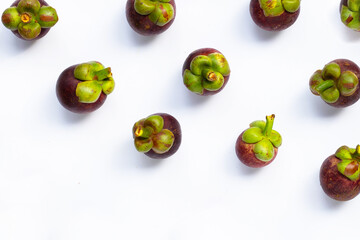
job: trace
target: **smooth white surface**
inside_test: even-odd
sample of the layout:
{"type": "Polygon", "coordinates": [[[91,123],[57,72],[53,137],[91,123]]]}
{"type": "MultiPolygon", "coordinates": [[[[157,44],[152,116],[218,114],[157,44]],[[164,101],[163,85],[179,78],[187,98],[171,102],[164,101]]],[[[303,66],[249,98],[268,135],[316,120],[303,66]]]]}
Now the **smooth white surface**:
{"type": "MultiPolygon", "coordinates": [[[[321,162],[343,144],[353,147],[360,143],[357,123],[360,115],[360,102],[343,110],[333,109],[311,94],[308,88],[308,80],[314,71],[336,58],[347,58],[359,63],[360,34],[347,29],[339,19],[339,1],[329,0],[303,1],[299,18],[293,26],[281,33],[269,33],[258,28],[249,17],[249,1],[220,0],[177,0],[177,17],[171,28],[160,36],[147,38],[137,35],[128,25],[125,15],[125,0],[107,0],[99,1],[71,0],[47,1],[57,9],[60,20],[47,36],[32,44],[18,39],[1,25],[0,29],[1,103],[0,146],[0,240],[86,240],[151,239],[161,240],[236,239],[336,239],[356,238],[356,226],[360,209],[360,198],[344,203],[333,201],[324,194],[319,183],[318,175],[321,162]],[[60,73],[68,66],[91,60],[97,60],[112,68],[117,87],[98,111],[88,115],[75,115],[62,108],[55,95],[55,84],[60,73]],[[181,74],[182,65],[189,52],[204,47],[212,47],[221,51],[228,59],[232,72],[228,85],[220,94],[207,98],[194,95],[183,86],[181,74]],[[167,160],[151,160],[134,150],[131,129],[134,122],[155,112],[168,112],[177,118],[182,125],[183,141],[178,152],[167,160]],[[255,170],[243,166],[236,157],[234,149],[236,138],[254,120],[265,120],[265,115],[276,113],[274,128],[282,134],[283,144],[275,161],[266,168],[255,170]]],[[[2,0],[0,8],[5,10],[12,2],[2,0]]]]}

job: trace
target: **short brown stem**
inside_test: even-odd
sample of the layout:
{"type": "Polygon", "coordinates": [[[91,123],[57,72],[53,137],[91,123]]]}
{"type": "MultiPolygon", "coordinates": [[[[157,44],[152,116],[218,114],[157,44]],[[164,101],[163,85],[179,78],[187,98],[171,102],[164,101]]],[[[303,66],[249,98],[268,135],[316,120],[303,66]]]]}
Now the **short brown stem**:
{"type": "Polygon", "coordinates": [[[23,23],[27,23],[30,22],[31,18],[31,17],[28,13],[24,13],[22,14],[21,15],[21,20],[23,23]]]}

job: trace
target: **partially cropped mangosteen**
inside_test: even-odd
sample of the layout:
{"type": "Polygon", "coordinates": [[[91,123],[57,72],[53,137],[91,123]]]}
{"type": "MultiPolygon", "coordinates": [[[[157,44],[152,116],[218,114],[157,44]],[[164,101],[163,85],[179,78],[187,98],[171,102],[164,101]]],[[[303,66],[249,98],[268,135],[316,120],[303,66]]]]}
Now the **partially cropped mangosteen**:
{"type": "Polygon", "coordinates": [[[251,0],[250,5],[250,13],[253,20],[259,27],[265,30],[270,31],[278,31],[283,30],[291,26],[297,19],[300,12],[300,0],[251,0]]]}
{"type": "Polygon", "coordinates": [[[176,14],[176,6],[174,0],[128,0],[126,6],[126,13],[127,19],[131,27],[138,33],[142,35],[154,35],[159,34],[163,32],[169,28],[172,24],[175,18],[176,14]]]}
{"type": "Polygon", "coordinates": [[[282,144],[282,138],[280,134],[276,131],[272,129],[274,121],[275,115],[266,116],[266,122],[261,120],[255,121],[250,124],[250,128],[247,129],[241,133],[237,140],[235,148],[237,156],[241,162],[250,167],[257,168],[263,167],[269,164],[274,160],[276,156],[278,151],[278,147],[282,144]]]}
{"type": "Polygon", "coordinates": [[[142,152],[149,157],[156,159],[163,159],[168,157],[172,155],[177,151],[180,146],[181,142],[181,130],[179,122],[172,116],[168,114],[164,113],[157,113],[145,118],[140,120],[134,124],[132,132],[133,132],[134,142],[137,151],[142,152]]]}
{"type": "Polygon", "coordinates": [[[360,160],[360,144],[355,149],[343,146],[338,149],[335,154],[328,157],[323,163],[320,170],[320,182],[321,186],[326,194],[330,197],[336,200],[341,201],[346,201],[352,199],[358,195],[360,191],[360,170],[359,166],[360,160]]]}
{"type": "Polygon", "coordinates": [[[56,10],[48,5],[44,0],[17,0],[10,6],[12,7],[6,9],[2,15],[2,22],[6,28],[10,29],[16,36],[22,39],[30,41],[39,39],[46,35],[52,27],[56,24],[58,20],[58,16],[56,10]]]}
{"type": "Polygon", "coordinates": [[[349,106],[357,102],[360,97],[359,82],[360,72],[360,68],[353,62],[349,60],[345,59],[337,59],[325,65],[322,70],[317,70],[312,76],[309,83],[311,92],[315,95],[319,95],[326,103],[334,107],[341,108],[349,106]]]}
{"type": "Polygon", "coordinates": [[[56,89],[57,97],[62,106],[71,111],[77,113],[86,113],[94,111],[101,107],[107,97],[113,90],[115,85],[114,80],[112,77],[111,68],[105,68],[100,62],[93,61],[71,66],[63,71],[59,77],[57,82],[56,89]]]}
{"type": "Polygon", "coordinates": [[[344,24],[345,25],[351,29],[356,31],[360,31],[360,1],[358,0],[341,0],[340,5],[340,11],[341,19],[344,24]]]}
{"type": "Polygon", "coordinates": [[[183,81],[185,85],[190,91],[199,95],[207,96],[208,95],[213,95],[219,92],[224,88],[228,81],[230,76],[230,68],[228,62],[222,53],[215,49],[211,48],[202,48],[204,49],[199,49],[191,53],[184,62],[182,71],[183,73],[183,81]]]}

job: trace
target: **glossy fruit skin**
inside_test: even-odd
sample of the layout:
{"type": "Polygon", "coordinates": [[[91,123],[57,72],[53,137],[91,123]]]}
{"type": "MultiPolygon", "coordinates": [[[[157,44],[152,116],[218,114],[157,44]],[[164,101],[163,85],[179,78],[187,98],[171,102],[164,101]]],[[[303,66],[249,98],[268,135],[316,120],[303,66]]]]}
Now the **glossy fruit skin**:
{"type": "MultiPolygon", "coordinates": [[[[41,32],[40,33],[36,38],[32,39],[25,39],[19,34],[17,30],[13,31],[12,31],[14,35],[21,39],[25,40],[26,41],[32,41],[37,40],[43,37],[49,32],[51,28],[41,28],[41,32]]],[[[43,0],[37,0],[40,2],[40,6],[49,6],[48,3],[43,0]]],[[[22,0],[17,0],[10,6],[13,7],[18,5],[18,3],[22,0]]]]}
{"type": "Polygon", "coordinates": [[[57,97],[62,106],[72,112],[77,113],[89,113],[94,111],[101,107],[107,98],[106,94],[102,92],[99,98],[96,102],[92,103],[83,103],[79,102],[79,98],[76,95],[76,90],[78,83],[82,82],[74,77],[74,69],[79,65],[73,65],[64,70],[59,77],[57,81],[56,87],[56,91],[57,97]]]}
{"type": "MultiPolygon", "coordinates": [[[[219,53],[223,55],[221,52],[215,49],[211,48],[204,48],[193,51],[188,57],[187,57],[183,65],[182,71],[183,75],[186,69],[190,70],[190,66],[193,59],[198,56],[201,55],[208,55],[212,53],[219,53]]],[[[204,88],[204,93],[200,96],[207,96],[216,94],[220,92],[226,85],[227,84],[230,77],[230,74],[226,76],[224,76],[224,82],[223,86],[219,89],[215,91],[209,91],[205,89],[204,88]]]]}
{"type": "Polygon", "coordinates": [[[274,155],[272,159],[268,161],[262,161],[260,160],[255,156],[254,149],[255,144],[250,144],[243,141],[242,138],[243,135],[246,130],[244,130],[237,139],[235,147],[236,154],[239,160],[244,164],[249,167],[256,168],[260,168],[268,165],[276,158],[278,150],[278,148],[274,147],[274,155]]]}
{"type": "Polygon", "coordinates": [[[360,190],[360,180],[354,181],[349,179],[343,175],[338,171],[337,165],[341,160],[336,157],[335,155],[331,155],[324,161],[321,167],[320,172],[320,182],[321,186],[324,191],[329,197],[339,201],[344,201],[351,200],[359,194],[360,190]]]}
{"type": "Polygon", "coordinates": [[[260,0],[251,0],[250,5],[250,13],[253,20],[256,24],[256,25],[265,30],[270,31],[279,31],[287,29],[289,27],[294,24],[298,17],[300,12],[300,8],[295,12],[293,13],[285,12],[279,16],[271,17],[267,17],[265,16],[263,11],[260,6],[259,1],[260,0]]]}
{"type": "Polygon", "coordinates": [[[155,24],[150,20],[148,16],[141,15],[136,12],[134,6],[134,4],[135,0],[128,0],[126,6],[126,14],[127,20],[132,29],[136,32],[141,35],[147,36],[156,35],[163,33],[165,31],[171,26],[175,19],[176,15],[176,8],[175,1],[171,0],[169,3],[173,6],[174,10],[174,15],[173,19],[163,26],[159,26],[155,24]]]}
{"type": "Polygon", "coordinates": [[[181,144],[182,138],[181,126],[180,125],[178,121],[172,115],[165,113],[157,113],[152,115],[157,115],[161,116],[164,120],[164,124],[163,129],[167,129],[171,131],[174,135],[175,139],[173,144],[169,151],[166,152],[162,154],[157,153],[152,150],[149,151],[145,153],[144,154],[149,157],[155,159],[164,159],[169,157],[175,153],[179,148],[181,144]]]}

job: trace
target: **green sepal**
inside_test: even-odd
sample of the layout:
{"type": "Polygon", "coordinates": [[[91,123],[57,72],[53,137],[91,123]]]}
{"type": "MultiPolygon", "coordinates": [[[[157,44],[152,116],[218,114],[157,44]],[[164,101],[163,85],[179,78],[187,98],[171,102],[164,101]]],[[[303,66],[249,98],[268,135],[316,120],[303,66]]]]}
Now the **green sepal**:
{"type": "Polygon", "coordinates": [[[248,129],[243,133],[242,138],[243,141],[249,144],[253,144],[258,142],[264,139],[265,136],[264,135],[261,128],[256,127],[252,127],[248,129]]]}
{"type": "Polygon", "coordinates": [[[35,38],[39,35],[41,31],[41,27],[39,23],[33,22],[25,23],[21,22],[18,26],[18,33],[25,39],[30,40],[35,38]]]}
{"type": "Polygon", "coordinates": [[[44,6],[42,7],[41,7],[39,12],[38,15],[38,21],[42,28],[49,28],[54,26],[58,21],[58,17],[57,13],[55,9],[49,6],[44,6]]]}
{"type": "Polygon", "coordinates": [[[284,9],[288,12],[293,13],[297,11],[300,7],[300,0],[282,0],[282,2],[284,9]]]}
{"type": "Polygon", "coordinates": [[[137,13],[141,15],[148,15],[154,11],[155,9],[156,3],[154,1],[148,0],[135,0],[134,4],[134,8],[137,13]]]}
{"type": "Polygon", "coordinates": [[[109,77],[108,80],[100,81],[98,81],[98,83],[100,82],[102,87],[102,91],[107,95],[108,95],[113,92],[115,86],[115,82],[113,78],[111,77],[109,77]]]}
{"type": "Polygon", "coordinates": [[[104,67],[101,63],[93,61],[91,62],[83,63],[76,66],[76,67],[74,70],[74,77],[80,80],[86,81],[97,80],[99,79],[95,79],[95,73],[99,71],[104,69],[104,67]]]}
{"type": "Polygon", "coordinates": [[[153,145],[152,150],[157,153],[160,154],[162,154],[170,150],[174,142],[175,138],[174,134],[169,130],[168,129],[164,129],[158,133],[152,138],[153,142],[153,145]]]}
{"type": "Polygon", "coordinates": [[[338,171],[345,176],[351,180],[354,181],[358,180],[360,175],[360,171],[359,164],[357,161],[353,160],[343,160],[337,164],[338,171]],[[352,174],[347,172],[347,168],[357,168],[357,170],[352,174]]]}
{"type": "Polygon", "coordinates": [[[184,73],[183,80],[184,83],[187,88],[192,92],[202,95],[204,91],[204,89],[202,85],[202,76],[198,76],[193,74],[190,70],[186,69],[184,73]]]}
{"type": "Polygon", "coordinates": [[[207,56],[203,55],[199,55],[192,59],[190,66],[190,70],[193,74],[198,76],[202,75],[203,70],[211,68],[212,64],[211,59],[207,56]]]}
{"type": "Polygon", "coordinates": [[[226,59],[222,54],[218,53],[212,53],[207,56],[210,58],[211,62],[211,69],[217,72],[218,72],[224,76],[228,76],[230,73],[230,68],[228,63],[226,59]]]}
{"type": "Polygon", "coordinates": [[[140,152],[145,153],[151,150],[153,146],[153,142],[151,138],[135,138],[134,141],[135,148],[140,152]]]}
{"type": "Polygon", "coordinates": [[[164,120],[161,116],[157,115],[152,115],[145,119],[144,124],[145,127],[151,127],[154,131],[154,133],[159,133],[163,128],[164,124],[164,120]]]}
{"type": "Polygon", "coordinates": [[[168,3],[157,3],[155,8],[149,15],[149,19],[155,24],[159,26],[164,26],[174,18],[174,9],[172,5],[168,3]]]}
{"type": "Polygon", "coordinates": [[[282,138],[281,135],[277,132],[278,131],[272,130],[270,136],[268,137],[271,143],[277,148],[281,146],[282,142],[282,138]]]}
{"type": "Polygon", "coordinates": [[[340,96],[340,92],[339,91],[336,87],[337,86],[333,86],[333,87],[327,89],[321,92],[320,93],[321,98],[326,102],[329,103],[334,103],[338,100],[340,96]]]}
{"type": "Polygon", "coordinates": [[[360,1],[358,0],[348,0],[347,3],[349,9],[354,12],[359,12],[360,10],[360,1]]]}
{"type": "Polygon", "coordinates": [[[16,7],[10,7],[5,10],[2,15],[2,22],[5,27],[13,31],[17,29],[19,24],[21,23],[21,18],[19,12],[18,12],[16,7]]]}
{"type": "Polygon", "coordinates": [[[252,121],[254,122],[250,123],[250,127],[257,127],[261,129],[263,132],[264,128],[265,130],[266,122],[262,120],[258,120],[256,121],[252,121]]]}
{"type": "Polygon", "coordinates": [[[351,160],[353,159],[352,155],[355,151],[355,149],[350,149],[350,148],[346,146],[343,146],[341,147],[336,151],[335,156],[340,159],[343,160],[351,160]]]}
{"type": "Polygon", "coordinates": [[[96,102],[99,98],[101,94],[102,90],[102,86],[98,83],[95,81],[86,81],[78,83],[76,90],[76,95],[79,99],[79,102],[84,103],[92,103],[96,102]]]}
{"type": "Polygon", "coordinates": [[[328,80],[335,80],[339,78],[341,74],[341,70],[340,66],[336,63],[335,62],[331,62],[331,63],[325,65],[322,71],[322,75],[323,79],[328,80]]]}
{"type": "Polygon", "coordinates": [[[135,132],[136,132],[139,126],[143,126],[143,124],[145,120],[146,119],[142,119],[140,120],[134,124],[132,130],[133,135],[134,139],[136,136],[135,132]]]}
{"type": "Polygon", "coordinates": [[[159,2],[168,3],[172,0],[159,0],[159,2]]]}
{"type": "Polygon", "coordinates": [[[262,9],[265,16],[268,17],[268,16],[273,17],[278,16],[284,13],[285,10],[284,9],[281,0],[259,0],[259,2],[261,9],[262,9]]]}
{"type": "Polygon", "coordinates": [[[39,1],[37,0],[22,0],[18,3],[17,8],[17,9],[20,13],[29,12],[34,14],[38,13],[41,7],[41,5],[39,1]]]}
{"type": "Polygon", "coordinates": [[[271,142],[267,139],[264,139],[254,145],[254,151],[256,158],[262,161],[269,161],[273,158],[274,154],[274,147],[271,142]]]}
{"type": "Polygon", "coordinates": [[[350,10],[347,6],[343,5],[341,9],[341,19],[344,24],[351,29],[358,31],[360,30],[360,21],[359,16],[360,18],[360,12],[355,12],[350,10]]]}
{"type": "Polygon", "coordinates": [[[214,72],[216,80],[214,81],[210,81],[206,79],[203,79],[202,84],[205,89],[209,91],[214,91],[218,90],[222,87],[224,83],[224,79],[223,75],[217,72],[214,72]]]}
{"type": "Polygon", "coordinates": [[[346,71],[342,73],[337,83],[337,86],[342,96],[350,96],[355,93],[355,92],[357,89],[359,81],[357,77],[353,72],[349,71],[346,71]]]}
{"type": "Polygon", "coordinates": [[[310,89],[313,94],[318,95],[320,94],[317,89],[316,89],[318,85],[319,85],[324,81],[322,77],[322,72],[321,70],[317,70],[312,76],[310,79],[310,89]]]}

